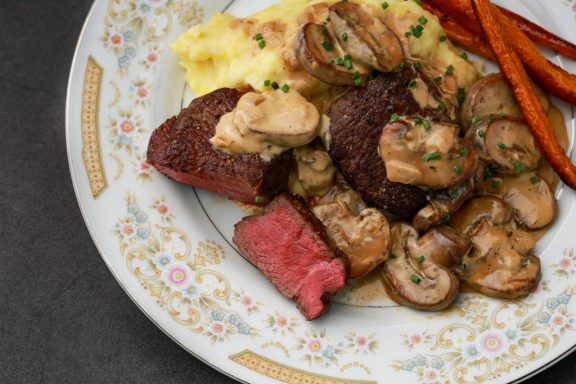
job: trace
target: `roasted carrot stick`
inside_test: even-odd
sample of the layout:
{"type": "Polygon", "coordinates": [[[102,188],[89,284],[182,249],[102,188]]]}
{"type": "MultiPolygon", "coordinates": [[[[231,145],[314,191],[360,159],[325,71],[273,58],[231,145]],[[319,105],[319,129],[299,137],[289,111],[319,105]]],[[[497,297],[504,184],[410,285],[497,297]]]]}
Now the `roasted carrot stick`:
{"type": "Polygon", "coordinates": [[[530,129],[538,143],[542,153],[553,169],[569,187],[576,189],[576,167],[565,154],[563,149],[559,144],[551,124],[535,93],[534,89],[526,72],[517,54],[508,44],[509,38],[506,33],[506,29],[502,23],[498,9],[491,6],[490,0],[471,0],[473,8],[483,30],[486,38],[496,58],[504,77],[510,82],[512,90],[530,129]]]}
{"type": "MultiPolygon", "coordinates": [[[[551,93],[576,106],[576,76],[569,73],[548,61],[530,39],[514,24],[509,22],[507,18],[493,5],[493,10],[494,16],[500,25],[506,36],[507,41],[509,41],[533,78],[551,93]]],[[[431,2],[474,32],[482,34],[482,30],[476,19],[470,0],[434,0],[431,2]]]]}
{"type": "Polygon", "coordinates": [[[541,44],[552,49],[556,52],[561,54],[570,59],[576,59],[576,45],[569,42],[547,31],[541,27],[526,19],[521,16],[502,7],[498,7],[502,14],[503,14],[511,20],[515,22],[519,29],[528,37],[533,41],[541,44]]]}
{"type": "Polygon", "coordinates": [[[477,54],[491,61],[496,61],[489,47],[485,42],[482,37],[471,32],[448,16],[447,14],[428,2],[422,2],[422,7],[429,12],[437,16],[448,38],[453,42],[461,46],[469,51],[477,54]]]}

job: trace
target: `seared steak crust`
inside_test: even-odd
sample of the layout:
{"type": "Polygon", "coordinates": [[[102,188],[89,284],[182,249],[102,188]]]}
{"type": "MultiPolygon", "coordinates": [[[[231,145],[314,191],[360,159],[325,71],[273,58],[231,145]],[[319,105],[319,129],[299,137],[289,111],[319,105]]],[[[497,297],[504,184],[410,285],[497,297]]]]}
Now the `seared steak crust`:
{"type": "Polygon", "coordinates": [[[148,146],[147,161],[162,173],[177,181],[209,190],[235,200],[254,204],[256,196],[271,196],[287,188],[289,170],[293,161],[291,151],[287,151],[269,161],[265,161],[257,154],[230,155],[213,147],[208,140],[214,135],[216,126],[221,116],[233,110],[243,93],[233,89],[224,88],[193,100],[188,107],[182,110],[178,116],[169,119],[153,132],[148,146]]]}
{"type": "Polygon", "coordinates": [[[391,182],[387,179],[384,163],[378,153],[379,140],[384,126],[389,122],[393,113],[403,116],[413,116],[418,115],[438,121],[446,121],[448,116],[431,107],[422,109],[414,99],[408,85],[417,75],[411,67],[401,71],[382,74],[362,87],[352,89],[334,102],[329,109],[331,141],[329,147],[329,153],[335,163],[354,189],[358,191],[368,205],[386,210],[405,218],[410,217],[427,203],[427,193],[415,186],[391,182]]]}

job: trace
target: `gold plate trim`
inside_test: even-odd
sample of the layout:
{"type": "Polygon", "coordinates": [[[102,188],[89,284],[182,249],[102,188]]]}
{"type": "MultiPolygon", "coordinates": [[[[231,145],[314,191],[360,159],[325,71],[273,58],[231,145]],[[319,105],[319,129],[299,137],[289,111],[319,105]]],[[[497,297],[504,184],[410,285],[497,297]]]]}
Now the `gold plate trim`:
{"type": "Polygon", "coordinates": [[[96,199],[107,187],[107,183],[104,171],[99,141],[99,127],[98,116],[100,104],[100,93],[102,85],[103,69],[91,55],[88,59],[85,72],[82,96],[81,119],[82,145],[82,157],[87,173],[93,197],[96,199]]]}
{"type": "Polygon", "coordinates": [[[249,350],[245,350],[239,353],[229,356],[231,360],[251,370],[279,381],[289,384],[377,384],[377,381],[366,381],[360,380],[342,379],[321,375],[298,369],[293,368],[283,364],[271,360],[249,350]]]}

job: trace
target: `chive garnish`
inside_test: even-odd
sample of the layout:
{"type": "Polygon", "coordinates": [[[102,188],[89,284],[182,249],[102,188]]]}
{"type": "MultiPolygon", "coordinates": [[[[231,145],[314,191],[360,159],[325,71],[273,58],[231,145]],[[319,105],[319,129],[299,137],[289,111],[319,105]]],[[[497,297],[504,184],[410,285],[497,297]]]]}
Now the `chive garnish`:
{"type": "Polygon", "coordinates": [[[466,52],[464,52],[461,54],[461,58],[465,60],[468,60],[468,56],[466,52]]]}
{"type": "Polygon", "coordinates": [[[454,67],[451,63],[447,68],[445,72],[446,75],[453,75],[454,71],[454,67]]]}
{"type": "Polygon", "coordinates": [[[415,118],[415,123],[416,125],[420,125],[423,124],[423,118],[419,115],[418,114],[415,118]]]}
{"type": "Polygon", "coordinates": [[[514,163],[514,170],[516,174],[517,174],[521,173],[524,168],[524,164],[518,161],[514,163]]]}
{"type": "Polygon", "coordinates": [[[439,42],[445,42],[447,40],[447,36],[446,35],[442,35],[439,40],[441,41],[439,42]]]}
{"type": "Polygon", "coordinates": [[[389,6],[390,5],[386,2],[383,2],[381,5],[383,9],[387,9],[389,6]]]}
{"type": "Polygon", "coordinates": [[[417,259],[418,263],[423,263],[425,261],[425,257],[422,255],[420,255],[417,259]]]}
{"type": "Polygon", "coordinates": [[[423,160],[427,162],[434,161],[432,160],[437,160],[441,159],[441,154],[439,151],[435,151],[433,152],[429,152],[424,154],[423,156],[423,160]]]}
{"type": "Polygon", "coordinates": [[[264,86],[267,87],[271,85],[271,81],[269,80],[265,80],[264,82],[264,86]]]}
{"type": "Polygon", "coordinates": [[[271,85],[271,87],[275,90],[279,89],[279,86],[277,82],[273,82],[271,85]]]}
{"type": "Polygon", "coordinates": [[[255,202],[258,203],[263,203],[265,201],[265,197],[263,196],[256,196],[255,198],[255,202]]]}
{"type": "Polygon", "coordinates": [[[535,175],[531,177],[530,180],[531,184],[537,184],[538,182],[538,177],[535,175]]]}
{"type": "Polygon", "coordinates": [[[424,129],[427,130],[427,131],[431,129],[431,124],[429,120],[425,120],[423,124],[424,129]]]}
{"type": "Polygon", "coordinates": [[[281,90],[285,93],[287,93],[288,92],[290,88],[289,88],[288,84],[284,84],[281,88],[281,90]]]}
{"type": "Polygon", "coordinates": [[[333,48],[331,44],[326,40],[325,40],[321,43],[322,45],[326,51],[331,51],[333,48]]]}
{"type": "Polygon", "coordinates": [[[390,121],[393,122],[397,121],[401,118],[400,117],[398,113],[393,113],[391,116],[390,121]]]}
{"type": "Polygon", "coordinates": [[[415,284],[420,284],[421,280],[421,278],[416,275],[411,275],[411,281],[415,284]]]}
{"type": "Polygon", "coordinates": [[[257,33],[254,37],[254,39],[258,41],[263,39],[263,35],[261,33],[257,33]]]}
{"type": "Polygon", "coordinates": [[[456,165],[454,168],[454,170],[457,174],[461,174],[463,173],[463,169],[460,165],[456,165]]]}
{"type": "Polygon", "coordinates": [[[344,32],[341,37],[342,37],[342,41],[345,42],[349,39],[349,37],[347,33],[345,32],[344,32]]]}
{"type": "Polygon", "coordinates": [[[261,48],[259,49],[264,49],[266,45],[265,41],[264,40],[260,40],[258,43],[258,46],[261,48]]]}

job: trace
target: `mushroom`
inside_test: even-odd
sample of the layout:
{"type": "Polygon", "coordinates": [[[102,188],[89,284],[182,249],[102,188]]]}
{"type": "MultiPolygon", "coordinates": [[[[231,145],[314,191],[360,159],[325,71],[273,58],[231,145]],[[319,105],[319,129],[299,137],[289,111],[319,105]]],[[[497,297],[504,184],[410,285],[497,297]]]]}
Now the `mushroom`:
{"type": "MultiPolygon", "coordinates": [[[[477,81],[468,91],[461,110],[461,121],[464,127],[469,128],[476,119],[485,117],[491,114],[495,116],[502,114],[509,116],[522,118],[523,116],[507,81],[498,73],[484,77],[477,81]]],[[[548,98],[538,86],[534,85],[538,97],[544,109],[548,112],[550,105],[548,98]]]]}
{"type": "Polygon", "coordinates": [[[418,239],[415,253],[434,263],[449,269],[460,266],[462,258],[468,251],[471,245],[470,240],[451,227],[445,225],[441,225],[430,230],[423,235],[418,239]]]}
{"type": "Polygon", "coordinates": [[[356,62],[347,66],[344,57],[345,55],[330,34],[329,30],[324,26],[312,23],[306,23],[301,29],[297,37],[296,48],[296,57],[306,72],[321,81],[330,84],[340,86],[354,86],[357,79],[362,81],[366,80],[370,72],[368,68],[360,65],[356,62]],[[358,71],[358,77],[355,78],[354,72],[358,71]]]}
{"type": "Polygon", "coordinates": [[[476,169],[478,161],[475,151],[468,147],[458,136],[460,127],[454,124],[431,122],[419,119],[406,118],[390,122],[383,128],[379,143],[379,153],[385,164],[387,176],[390,181],[437,189],[451,188],[462,183],[470,177],[476,169]]]}
{"type": "Polygon", "coordinates": [[[300,147],[294,149],[294,155],[297,165],[297,177],[299,182],[306,193],[307,196],[321,196],[327,193],[333,187],[335,175],[337,170],[333,163],[331,158],[320,142],[318,140],[308,145],[300,147]]]}
{"type": "Polygon", "coordinates": [[[479,189],[479,193],[499,196],[512,208],[513,216],[516,222],[523,227],[529,230],[534,230],[541,229],[551,224],[555,219],[558,209],[557,203],[553,191],[545,180],[534,173],[527,172],[517,176],[495,177],[480,184],[479,189]]]}
{"type": "Polygon", "coordinates": [[[430,203],[416,213],[411,224],[421,233],[426,232],[432,227],[440,223],[449,221],[452,214],[457,211],[468,198],[474,193],[475,183],[475,178],[470,178],[461,184],[448,190],[444,190],[437,193],[430,198],[430,203]]]}
{"type": "Polygon", "coordinates": [[[381,18],[376,15],[371,15],[358,4],[350,2],[338,2],[329,7],[330,24],[344,51],[348,52],[353,58],[381,72],[390,72],[398,69],[405,59],[401,43],[396,34],[389,29],[381,18]]]}
{"type": "Polygon", "coordinates": [[[540,261],[538,257],[530,253],[522,254],[516,251],[511,244],[505,228],[499,228],[489,221],[485,220],[470,234],[473,245],[472,251],[464,258],[460,272],[460,278],[472,288],[486,295],[499,298],[514,299],[528,295],[537,285],[541,276],[540,261]]]}
{"type": "Polygon", "coordinates": [[[459,210],[451,218],[449,225],[461,233],[466,235],[470,233],[483,221],[488,220],[497,226],[503,226],[510,222],[512,213],[505,201],[498,197],[494,196],[479,196],[470,200],[459,210]]]}
{"type": "Polygon", "coordinates": [[[358,278],[368,273],[381,263],[386,260],[389,254],[390,242],[390,231],[388,221],[381,212],[373,208],[367,208],[357,193],[347,186],[340,184],[334,187],[325,197],[317,199],[312,199],[310,203],[312,212],[324,225],[329,237],[341,251],[345,253],[351,262],[351,278],[358,278]]]}
{"type": "Polygon", "coordinates": [[[487,162],[498,164],[497,173],[511,174],[516,173],[519,166],[523,170],[534,170],[538,168],[542,157],[536,141],[528,127],[523,120],[516,118],[500,118],[502,119],[491,118],[486,121],[476,125],[468,131],[466,136],[473,144],[481,159],[487,162]]]}
{"type": "Polygon", "coordinates": [[[433,258],[427,258],[419,253],[418,232],[408,224],[402,223],[394,223],[391,228],[392,249],[390,258],[381,266],[382,276],[389,294],[394,300],[403,305],[420,310],[437,311],[444,309],[453,302],[459,291],[459,281],[455,274],[446,268],[434,262],[433,258]]]}

